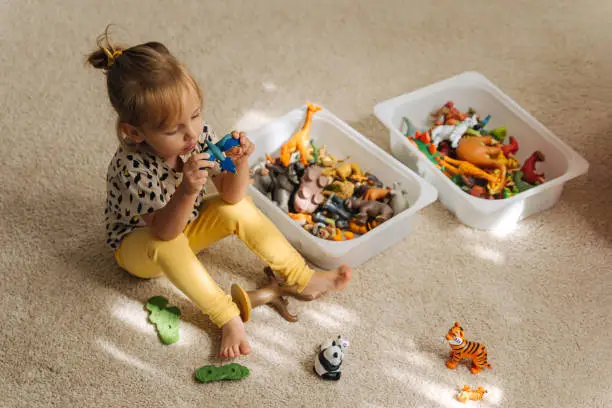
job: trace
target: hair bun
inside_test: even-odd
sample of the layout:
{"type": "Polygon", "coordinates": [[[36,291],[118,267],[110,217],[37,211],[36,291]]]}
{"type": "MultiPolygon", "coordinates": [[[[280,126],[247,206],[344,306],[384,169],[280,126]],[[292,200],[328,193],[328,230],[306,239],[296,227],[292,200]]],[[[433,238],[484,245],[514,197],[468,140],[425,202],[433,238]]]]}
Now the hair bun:
{"type": "Polygon", "coordinates": [[[97,41],[98,49],[92,52],[87,58],[87,62],[95,68],[107,71],[112,67],[118,58],[122,55],[124,48],[115,46],[111,44],[109,33],[109,26],[107,26],[105,32],[98,37],[97,41]]]}

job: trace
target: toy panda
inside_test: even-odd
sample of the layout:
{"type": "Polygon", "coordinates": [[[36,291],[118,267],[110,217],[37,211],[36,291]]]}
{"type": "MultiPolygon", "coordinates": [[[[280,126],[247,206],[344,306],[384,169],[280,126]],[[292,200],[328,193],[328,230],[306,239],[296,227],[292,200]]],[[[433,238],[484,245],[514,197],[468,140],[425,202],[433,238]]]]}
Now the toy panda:
{"type": "Polygon", "coordinates": [[[346,348],[347,348],[349,344],[340,334],[337,338],[328,340],[321,345],[315,358],[314,369],[317,375],[326,380],[332,380],[336,381],[340,379],[341,374],[340,369],[346,348]]]}

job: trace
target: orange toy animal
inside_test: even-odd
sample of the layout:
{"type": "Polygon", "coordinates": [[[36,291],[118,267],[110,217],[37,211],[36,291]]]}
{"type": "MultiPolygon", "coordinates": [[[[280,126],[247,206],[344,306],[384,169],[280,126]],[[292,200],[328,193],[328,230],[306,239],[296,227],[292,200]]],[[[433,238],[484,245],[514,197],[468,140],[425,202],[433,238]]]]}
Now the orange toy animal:
{"type": "Polygon", "coordinates": [[[363,194],[362,199],[367,200],[378,200],[384,198],[388,196],[390,192],[390,188],[370,188],[363,194]]]}
{"type": "Polygon", "coordinates": [[[495,186],[495,191],[490,192],[493,194],[499,193],[503,188],[505,184],[507,169],[505,163],[496,159],[501,151],[501,147],[493,145],[493,136],[486,136],[482,137],[462,137],[456,150],[457,157],[461,160],[466,161],[480,168],[495,168],[499,169],[501,173],[499,178],[502,182],[495,186]]]}
{"type": "Polygon", "coordinates": [[[464,331],[457,321],[445,336],[450,345],[451,351],[450,359],[446,362],[446,366],[450,369],[455,369],[460,361],[465,358],[472,360],[472,365],[470,368],[471,374],[477,374],[483,367],[491,368],[487,360],[487,352],[484,345],[471,341],[464,340],[464,331]]]}
{"type": "Polygon", "coordinates": [[[460,402],[465,403],[469,400],[483,400],[484,395],[487,391],[481,386],[476,389],[471,389],[468,385],[464,385],[464,386],[461,390],[456,397],[460,402]]]}
{"type": "Polygon", "coordinates": [[[323,108],[313,105],[309,102],[307,102],[308,110],[307,108],[306,118],[303,127],[292,136],[291,139],[281,146],[280,153],[280,159],[282,164],[286,167],[290,164],[291,155],[297,150],[300,152],[300,162],[305,166],[309,164],[308,159],[308,154],[309,134],[311,127],[313,114],[323,108]]]}

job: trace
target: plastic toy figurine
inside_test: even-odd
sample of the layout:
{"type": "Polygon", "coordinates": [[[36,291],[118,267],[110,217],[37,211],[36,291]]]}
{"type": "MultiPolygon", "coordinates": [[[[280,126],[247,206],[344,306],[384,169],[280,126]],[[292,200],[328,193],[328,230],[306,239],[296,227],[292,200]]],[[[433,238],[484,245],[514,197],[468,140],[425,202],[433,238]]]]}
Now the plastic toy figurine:
{"type": "Polygon", "coordinates": [[[507,169],[505,163],[496,159],[501,151],[501,147],[493,145],[493,139],[490,135],[483,137],[469,137],[461,140],[456,150],[457,156],[460,160],[466,161],[480,168],[496,168],[500,170],[500,175],[497,181],[495,188],[491,188],[491,194],[497,194],[502,190],[505,184],[507,169]]]}
{"type": "Polygon", "coordinates": [[[355,218],[358,223],[362,225],[366,223],[369,217],[372,217],[379,221],[383,222],[389,219],[394,215],[393,210],[389,205],[378,201],[370,200],[364,200],[352,198],[347,200],[346,201],[346,207],[350,210],[358,210],[359,212],[355,218]]]}
{"type": "Polygon", "coordinates": [[[275,308],[287,321],[296,322],[298,319],[296,315],[292,315],[287,309],[288,301],[284,296],[288,295],[303,301],[310,301],[314,299],[313,295],[308,296],[297,293],[297,286],[284,286],[269,267],[265,267],[264,271],[268,277],[269,283],[256,290],[247,292],[239,284],[233,284],[231,288],[231,295],[234,302],[238,307],[243,322],[249,321],[251,314],[253,308],[266,304],[268,304],[275,308]]]}
{"type": "Polygon", "coordinates": [[[288,214],[292,219],[296,221],[301,225],[303,225],[307,223],[312,223],[312,215],[308,214],[294,213],[289,212],[288,214]]]}
{"type": "Polygon", "coordinates": [[[358,224],[355,222],[350,222],[349,225],[349,230],[354,233],[362,235],[368,232],[371,228],[371,227],[368,223],[364,224],[358,224]]]}
{"type": "Polygon", "coordinates": [[[280,153],[280,158],[281,162],[285,167],[289,165],[291,160],[291,155],[297,150],[300,154],[300,162],[305,166],[309,164],[308,150],[309,140],[309,135],[311,127],[313,114],[322,109],[321,107],[314,105],[307,101],[307,107],[306,118],[303,127],[292,136],[286,143],[281,146],[280,153]]]}
{"type": "Polygon", "coordinates": [[[284,167],[273,164],[266,164],[266,167],[270,170],[273,181],[273,185],[272,198],[283,211],[289,212],[289,198],[299,182],[295,171],[290,171],[291,167],[284,167]]]}
{"type": "Polygon", "coordinates": [[[487,360],[487,351],[484,345],[473,341],[468,341],[464,339],[464,331],[457,321],[446,335],[446,340],[450,343],[451,351],[450,359],[446,362],[446,366],[450,369],[455,369],[460,361],[465,358],[472,360],[472,366],[469,368],[473,375],[479,373],[482,368],[491,368],[487,360]]]}
{"type": "Polygon", "coordinates": [[[343,162],[343,163],[334,167],[330,168],[326,168],[323,172],[324,175],[343,180],[344,181],[350,178],[355,180],[360,181],[365,177],[358,164],[350,162],[343,162]]]}
{"type": "Polygon", "coordinates": [[[475,126],[478,122],[476,115],[468,118],[456,125],[441,125],[434,128],[431,132],[432,143],[437,147],[442,140],[450,140],[452,147],[457,148],[459,141],[466,132],[468,128],[475,126]]]}
{"type": "Polygon", "coordinates": [[[537,162],[542,162],[546,159],[544,155],[541,151],[536,151],[526,160],[521,168],[523,175],[522,180],[532,185],[544,183],[545,179],[544,177],[544,173],[536,173],[535,166],[537,162]]]}
{"type": "Polygon", "coordinates": [[[503,126],[502,126],[491,131],[490,133],[497,141],[502,142],[504,141],[507,134],[507,129],[503,126]]]}
{"type": "Polygon", "coordinates": [[[506,158],[509,158],[512,153],[512,155],[516,154],[519,148],[518,142],[516,140],[513,136],[510,136],[509,140],[509,144],[503,145],[502,145],[501,149],[503,153],[506,158]]]}
{"type": "Polygon", "coordinates": [[[391,198],[390,203],[389,203],[395,215],[396,215],[403,211],[409,207],[409,202],[407,198],[407,192],[401,188],[401,182],[397,181],[393,183],[393,188],[391,189],[389,194],[391,198]]]}
{"type": "Polygon", "coordinates": [[[314,372],[320,377],[325,380],[329,380],[336,381],[340,379],[341,375],[340,367],[343,361],[344,354],[350,343],[344,339],[340,334],[337,338],[329,340],[320,345],[319,349],[314,362],[314,372]]]}
{"type": "Polygon", "coordinates": [[[330,225],[335,226],[335,220],[331,218],[325,216],[319,212],[317,212],[312,215],[312,221],[316,223],[320,223],[326,225],[330,225]]]}
{"type": "Polygon", "coordinates": [[[488,173],[469,162],[466,161],[456,160],[446,156],[439,160],[439,164],[444,167],[445,170],[454,175],[462,175],[470,177],[474,177],[484,179],[489,181],[493,183],[498,181],[498,178],[492,174],[488,173]]]}
{"type": "MultiPolygon", "coordinates": [[[[218,143],[212,143],[209,136],[205,138],[206,147],[203,152],[210,154],[207,160],[212,161],[217,161],[220,165],[221,169],[236,174],[236,168],[234,163],[231,158],[226,156],[225,152],[235,147],[240,145],[239,140],[234,138],[230,134],[226,134],[218,143]]],[[[206,124],[204,126],[203,132],[207,131],[206,124]]]]}
{"type": "Polygon", "coordinates": [[[518,191],[518,192],[522,192],[530,189],[536,186],[531,184],[530,184],[524,181],[523,180],[523,172],[519,170],[516,171],[512,173],[512,180],[518,191]]]}
{"type": "Polygon", "coordinates": [[[251,374],[248,368],[237,363],[231,363],[217,367],[213,365],[208,365],[198,368],[195,372],[195,378],[200,382],[210,382],[224,380],[239,380],[247,377],[251,374]]]}
{"type": "Polygon", "coordinates": [[[344,203],[342,199],[334,194],[331,194],[327,201],[321,206],[322,209],[338,216],[346,220],[351,219],[351,214],[344,209],[344,203]]]}
{"type": "Polygon", "coordinates": [[[353,196],[355,189],[355,184],[349,181],[345,181],[335,180],[329,185],[324,189],[323,194],[330,194],[332,193],[339,197],[343,199],[347,199],[353,196]]]}
{"type": "Polygon", "coordinates": [[[267,195],[273,191],[274,187],[274,181],[272,177],[269,169],[263,165],[255,173],[253,177],[254,182],[254,186],[260,191],[267,196],[267,195]]]}
{"type": "MultiPolygon", "coordinates": [[[[455,124],[464,120],[468,115],[461,113],[454,105],[453,101],[448,101],[440,108],[430,114],[430,117],[435,126],[441,125],[445,122],[448,124],[455,124]]],[[[470,109],[470,113],[472,113],[470,109]]]]}
{"type": "Polygon", "coordinates": [[[366,190],[362,197],[362,199],[367,200],[380,200],[388,196],[390,192],[390,188],[380,188],[374,187],[366,190]]]}
{"type": "Polygon", "coordinates": [[[308,167],[305,171],[293,202],[293,205],[296,211],[302,213],[311,213],[315,211],[320,204],[326,199],[322,193],[323,188],[327,186],[331,180],[326,176],[322,175],[322,168],[315,165],[313,165],[308,167]]]}
{"type": "Polygon", "coordinates": [[[471,389],[469,385],[464,385],[460,392],[458,393],[456,397],[460,402],[465,403],[469,400],[483,400],[484,395],[487,391],[481,385],[476,389],[471,389]]]}
{"type": "Polygon", "coordinates": [[[474,126],[474,130],[478,130],[483,129],[487,125],[491,118],[491,115],[486,116],[483,120],[479,121],[479,123],[474,126]]]}

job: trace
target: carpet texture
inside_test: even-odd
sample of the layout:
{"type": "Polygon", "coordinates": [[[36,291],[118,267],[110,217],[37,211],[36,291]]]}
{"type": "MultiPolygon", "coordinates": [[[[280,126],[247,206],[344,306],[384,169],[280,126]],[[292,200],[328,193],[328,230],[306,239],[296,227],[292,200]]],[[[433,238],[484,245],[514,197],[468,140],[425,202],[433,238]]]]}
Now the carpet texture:
{"type": "MultiPolygon", "coordinates": [[[[472,407],[600,407],[612,405],[611,291],[612,239],[611,205],[612,89],[610,83],[612,2],[593,1],[390,1],[123,1],[61,0],[54,2],[0,0],[0,125],[2,189],[0,203],[0,308],[0,405],[4,407],[134,407],[266,406],[463,407],[453,397],[463,384],[488,388],[485,399],[472,407]],[[480,71],[590,162],[589,174],[568,183],[557,206],[524,221],[507,235],[476,231],[462,225],[437,202],[420,212],[411,236],[356,269],[348,290],[311,303],[292,302],[291,308],[301,316],[298,323],[287,323],[269,308],[258,308],[246,328],[254,353],[237,361],[251,369],[250,377],[240,382],[201,384],[192,378],[197,367],[216,363],[220,332],[164,278],[143,282],[118,269],[104,244],[105,169],[115,149],[114,118],[108,103],[102,73],[85,66],[83,61],[107,23],[116,23],[115,39],[130,44],[154,40],[163,42],[188,65],[206,92],[205,118],[218,130],[252,129],[310,100],[320,103],[388,151],[388,133],[372,114],[375,103],[468,70],[480,71]],[[474,377],[463,363],[454,372],[443,366],[450,347],[441,339],[456,319],[464,326],[467,338],[486,343],[493,368],[474,377]],[[351,342],[339,383],[325,383],[311,372],[316,344],[340,332],[351,342]],[[154,295],[164,296],[181,309],[181,341],[169,346],[161,344],[143,306],[154,295]]],[[[263,263],[232,237],[201,254],[200,258],[223,289],[236,281],[251,289],[264,282],[263,263]]]]}

